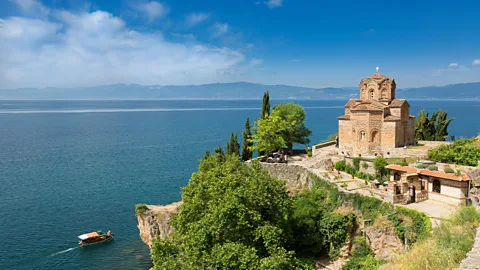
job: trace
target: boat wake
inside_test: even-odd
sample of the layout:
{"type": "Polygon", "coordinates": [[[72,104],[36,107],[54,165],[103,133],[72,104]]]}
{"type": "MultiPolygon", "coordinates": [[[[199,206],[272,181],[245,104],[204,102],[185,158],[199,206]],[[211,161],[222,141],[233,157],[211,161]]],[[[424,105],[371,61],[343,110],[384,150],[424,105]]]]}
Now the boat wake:
{"type": "Polygon", "coordinates": [[[58,252],[52,254],[48,257],[51,257],[61,254],[71,251],[80,247],[74,247],[72,248],[71,248],[58,252]]]}

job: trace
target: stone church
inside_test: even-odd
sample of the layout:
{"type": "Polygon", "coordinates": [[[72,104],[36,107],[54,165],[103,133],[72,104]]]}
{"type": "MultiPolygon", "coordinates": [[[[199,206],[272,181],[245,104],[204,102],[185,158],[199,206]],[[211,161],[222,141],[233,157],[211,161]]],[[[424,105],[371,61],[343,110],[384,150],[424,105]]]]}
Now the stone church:
{"type": "Polygon", "coordinates": [[[360,99],[350,99],[345,105],[345,115],[338,117],[339,123],[339,131],[338,140],[339,151],[351,156],[362,156],[387,155],[396,148],[414,144],[414,131],[415,117],[409,114],[410,104],[405,100],[395,98],[396,84],[394,78],[389,78],[379,73],[377,67],[377,72],[368,78],[361,79],[359,87],[360,89],[360,99]]]}

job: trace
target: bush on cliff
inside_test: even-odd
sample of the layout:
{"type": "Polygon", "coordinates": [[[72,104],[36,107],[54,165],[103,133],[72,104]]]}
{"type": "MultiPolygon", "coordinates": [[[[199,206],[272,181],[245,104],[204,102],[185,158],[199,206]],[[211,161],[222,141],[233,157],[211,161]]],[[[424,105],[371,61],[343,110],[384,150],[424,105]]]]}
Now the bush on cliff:
{"type": "Polygon", "coordinates": [[[136,204],[135,208],[135,212],[137,216],[144,213],[144,212],[148,210],[148,206],[147,208],[146,204],[136,204]]]}
{"type": "Polygon", "coordinates": [[[290,227],[290,220],[292,205],[292,198],[288,196],[285,186],[285,182],[272,177],[255,162],[251,166],[241,163],[237,156],[216,154],[201,161],[198,172],[194,173],[187,186],[183,188],[182,197],[184,203],[181,207],[179,215],[174,218],[173,225],[176,231],[173,240],[155,240],[152,247],[152,257],[155,269],[294,269],[314,266],[300,262],[296,257],[294,251],[288,249],[288,244],[292,238],[290,227]],[[172,268],[164,263],[175,260],[172,268]]]}

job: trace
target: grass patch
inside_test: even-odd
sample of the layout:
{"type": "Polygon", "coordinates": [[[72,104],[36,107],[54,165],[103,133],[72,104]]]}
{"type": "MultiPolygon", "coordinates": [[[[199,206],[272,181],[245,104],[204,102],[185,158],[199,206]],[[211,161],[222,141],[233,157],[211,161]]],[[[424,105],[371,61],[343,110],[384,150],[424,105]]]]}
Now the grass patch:
{"type": "Polygon", "coordinates": [[[418,160],[417,159],[416,157],[409,157],[405,158],[386,158],[388,164],[401,164],[404,159],[409,164],[414,163],[418,160]]]}
{"type": "Polygon", "coordinates": [[[476,233],[476,229],[480,223],[480,213],[472,206],[462,207],[449,218],[443,221],[438,227],[434,228],[430,237],[414,245],[410,251],[395,258],[387,265],[385,269],[405,269],[420,270],[453,269],[457,269],[462,260],[466,257],[466,253],[470,251],[474,242],[474,238],[476,233]]]}

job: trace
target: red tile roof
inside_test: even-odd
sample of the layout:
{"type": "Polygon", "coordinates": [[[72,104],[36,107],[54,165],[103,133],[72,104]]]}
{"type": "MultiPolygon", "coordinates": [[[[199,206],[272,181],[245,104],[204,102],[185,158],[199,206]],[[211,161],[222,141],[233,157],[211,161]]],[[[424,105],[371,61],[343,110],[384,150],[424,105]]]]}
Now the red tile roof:
{"type": "Polygon", "coordinates": [[[340,116],[339,115],[338,120],[350,120],[350,115],[342,115],[344,116],[340,116]]]}
{"type": "Polygon", "coordinates": [[[407,100],[401,99],[394,99],[389,105],[389,107],[402,107],[405,103],[409,104],[405,101],[407,100]]]}
{"type": "Polygon", "coordinates": [[[454,175],[456,174],[442,172],[440,171],[422,170],[421,169],[420,174],[430,176],[439,178],[452,180],[459,181],[467,181],[471,179],[465,174],[463,174],[460,176],[454,175]]]}
{"type": "Polygon", "coordinates": [[[345,105],[344,107],[347,108],[347,107],[351,107],[355,105],[356,105],[356,100],[352,99],[350,99],[345,105]]]}
{"type": "Polygon", "coordinates": [[[406,166],[402,166],[394,164],[390,164],[385,167],[392,170],[400,171],[408,173],[416,173],[420,175],[424,175],[429,176],[445,179],[453,180],[458,181],[469,181],[470,179],[469,175],[463,174],[460,176],[454,175],[456,174],[442,172],[440,171],[433,171],[424,169],[422,170],[406,166]]]}
{"type": "Polygon", "coordinates": [[[402,166],[395,164],[389,164],[391,165],[387,165],[386,168],[409,173],[417,173],[417,169],[415,168],[410,167],[406,166],[402,166]]]}
{"type": "Polygon", "coordinates": [[[397,121],[401,120],[401,118],[396,116],[390,115],[384,118],[385,121],[397,121]]]}

